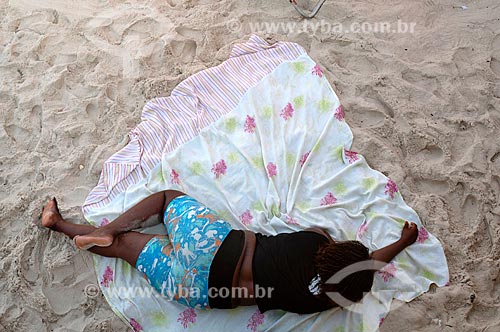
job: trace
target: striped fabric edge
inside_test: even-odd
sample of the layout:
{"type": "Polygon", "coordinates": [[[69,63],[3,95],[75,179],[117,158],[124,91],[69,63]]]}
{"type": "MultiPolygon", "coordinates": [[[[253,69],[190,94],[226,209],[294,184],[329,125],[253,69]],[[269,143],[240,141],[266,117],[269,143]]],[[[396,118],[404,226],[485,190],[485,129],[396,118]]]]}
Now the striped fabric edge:
{"type": "Polygon", "coordinates": [[[234,44],[229,59],[217,66],[203,70],[187,78],[173,89],[170,96],[155,98],[147,102],[143,109],[140,123],[129,132],[129,143],[105,162],[97,185],[91,190],[82,207],[84,215],[94,209],[98,209],[107,205],[119,194],[148,175],[153,168],[161,161],[162,155],[169,152],[198,135],[202,129],[233,110],[246,92],[283,62],[291,61],[306,53],[299,44],[288,42],[278,42],[271,45],[257,35],[252,35],[247,42],[234,44]]]}

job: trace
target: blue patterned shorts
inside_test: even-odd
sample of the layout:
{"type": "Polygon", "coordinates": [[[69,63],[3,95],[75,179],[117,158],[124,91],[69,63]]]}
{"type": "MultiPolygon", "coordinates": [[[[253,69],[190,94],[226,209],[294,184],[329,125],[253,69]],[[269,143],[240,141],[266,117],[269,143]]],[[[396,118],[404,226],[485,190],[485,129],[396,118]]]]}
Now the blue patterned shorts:
{"type": "Polygon", "coordinates": [[[164,222],[167,229],[168,236],[156,236],[147,243],[141,252],[136,263],[136,268],[145,274],[149,282],[156,290],[169,299],[190,307],[199,309],[208,308],[208,282],[211,263],[218,249],[231,229],[230,224],[224,221],[212,210],[187,195],[183,195],[173,199],[166,208],[164,222]]]}

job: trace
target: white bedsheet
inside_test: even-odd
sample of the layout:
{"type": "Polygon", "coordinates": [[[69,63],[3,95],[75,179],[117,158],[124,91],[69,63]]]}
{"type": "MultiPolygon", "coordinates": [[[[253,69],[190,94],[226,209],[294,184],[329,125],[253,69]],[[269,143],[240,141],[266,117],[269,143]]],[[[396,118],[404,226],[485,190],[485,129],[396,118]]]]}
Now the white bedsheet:
{"type": "MultiPolygon", "coordinates": [[[[432,282],[443,287],[448,281],[448,269],[442,247],[437,239],[423,228],[418,216],[403,200],[394,182],[370,167],[361,155],[351,151],[352,133],[343,116],[343,111],[338,99],[318,67],[308,55],[304,54],[294,60],[283,62],[245,93],[234,110],[202,129],[195,137],[162,156],[161,162],[142,179],[119,194],[106,206],[86,211],[86,218],[93,223],[107,222],[152,193],[166,189],[175,189],[185,192],[216,211],[236,228],[269,234],[295,231],[314,226],[325,228],[336,240],[358,239],[372,251],[385,246],[398,239],[405,220],[415,222],[421,230],[417,242],[396,257],[382,272],[376,273],[372,290],[354,310],[335,309],[311,315],[299,315],[276,310],[261,314],[256,307],[242,307],[230,310],[195,310],[167,301],[154,293],[140,273],[121,260],[95,256],[95,266],[102,292],[115,312],[137,331],[376,331],[389,310],[393,297],[407,302],[426,291],[432,282]]],[[[166,232],[161,224],[148,232],[166,232]]]]}

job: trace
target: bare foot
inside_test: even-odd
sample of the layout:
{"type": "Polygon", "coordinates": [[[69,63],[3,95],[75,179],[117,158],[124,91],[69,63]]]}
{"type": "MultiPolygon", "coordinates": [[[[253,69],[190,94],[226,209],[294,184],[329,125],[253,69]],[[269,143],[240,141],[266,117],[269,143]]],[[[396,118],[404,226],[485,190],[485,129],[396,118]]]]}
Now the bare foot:
{"type": "Polygon", "coordinates": [[[63,220],[61,215],[58,209],[57,204],[55,197],[49,200],[49,201],[44,207],[42,211],[42,215],[41,222],[42,226],[47,228],[54,229],[59,221],[63,220]]]}
{"type": "Polygon", "coordinates": [[[90,248],[94,246],[104,247],[108,247],[112,244],[114,240],[114,236],[100,229],[98,229],[91,233],[84,235],[78,235],[74,237],[74,242],[77,248],[85,250],[90,248]]]}

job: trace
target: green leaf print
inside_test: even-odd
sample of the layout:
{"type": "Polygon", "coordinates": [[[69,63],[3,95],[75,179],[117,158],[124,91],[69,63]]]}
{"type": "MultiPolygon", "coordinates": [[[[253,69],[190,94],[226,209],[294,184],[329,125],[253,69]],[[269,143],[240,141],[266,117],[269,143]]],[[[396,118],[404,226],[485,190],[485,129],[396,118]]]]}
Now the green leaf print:
{"type": "Polygon", "coordinates": [[[296,157],[295,155],[291,153],[287,153],[286,156],[286,164],[288,168],[292,168],[295,163],[296,159],[296,157]]]}
{"type": "Polygon", "coordinates": [[[376,179],[372,177],[367,177],[369,178],[363,178],[362,182],[362,186],[365,191],[370,191],[376,187],[377,183],[376,179]]]}
{"type": "Polygon", "coordinates": [[[163,173],[161,168],[157,169],[152,175],[152,183],[165,183],[163,173]]]}
{"type": "Polygon", "coordinates": [[[300,74],[305,73],[306,69],[306,67],[304,63],[302,62],[293,62],[293,70],[298,74],[300,74]]]}
{"type": "Polygon", "coordinates": [[[132,268],[130,264],[124,262],[121,266],[121,273],[125,274],[129,274],[131,272],[132,268]]]}
{"type": "Polygon", "coordinates": [[[392,219],[396,221],[398,224],[403,225],[404,225],[406,221],[405,220],[400,218],[392,217],[392,219]]]}
{"type": "Polygon", "coordinates": [[[151,314],[150,315],[150,320],[154,326],[163,327],[161,326],[166,326],[167,322],[167,317],[163,312],[159,311],[156,311],[151,314]]]}
{"type": "Polygon", "coordinates": [[[274,216],[279,217],[281,213],[280,212],[279,207],[275,204],[274,203],[271,207],[271,211],[274,216]]]}
{"type": "Polygon", "coordinates": [[[356,327],[356,331],[361,332],[368,331],[370,330],[368,326],[363,322],[360,322],[356,327]]]}
{"type": "Polygon", "coordinates": [[[342,156],[343,150],[343,146],[337,146],[337,147],[333,149],[332,154],[333,158],[335,158],[337,160],[341,161],[343,160],[342,156]]]}
{"type": "Polygon", "coordinates": [[[317,141],[315,145],[312,147],[311,152],[318,152],[321,147],[322,147],[322,143],[319,141],[317,141]]]}
{"type": "Polygon", "coordinates": [[[239,161],[240,159],[239,155],[238,153],[233,151],[228,154],[227,159],[229,163],[235,163],[239,161]]]}
{"type": "Polygon", "coordinates": [[[166,183],[164,173],[163,175],[163,171],[160,171],[159,174],[159,179],[160,183],[166,183]]]}
{"type": "Polygon", "coordinates": [[[304,96],[300,95],[302,96],[295,97],[293,100],[293,105],[295,109],[301,108],[304,107],[305,103],[304,96]]]}
{"type": "Polygon", "coordinates": [[[402,269],[408,269],[410,267],[408,263],[408,260],[405,258],[402,257],[397,260],[398,267],[402,269]]]}
{"type": "Polygon", "coordinates": [[[202,175],[204,173],[202,164],[199,162],[194,162],[191,164],[190,171],[195,175],[202,175]]]}
{"type": "Polygon", "coordinates": [[[431,280],[435,280],[435,275],[431,272],[428,270],[424,269],[422,272],[422,276],[427,279],[431,280]]]}
{"type": "Polygon", "coordinates": [[[334,192],[335,190],[336,195],[342,195],[346,193],[347,189],[346,185],[342,182],[338,182],[334,187],[334,192]]]}
{"type": "Polygon", "coordinates": [[[308,202],[302,201],[303,202],[298,202],[296,205],[297,209],[302,212],[305,212],[310,209],[310,204],[308,202]]]}
{"type": "Polygon", "coordinates": [[[227,131],[231,133],[234,132],[238,124],[237,119],[233,117],[229,118],[224,121],[224,125],[227,131]]]}
{"type": "Polygon", "coordinates": [[[225,210],[219,210],[221,211],[217,211],[218,215],[222,218],[222,220],[226,221],[230,222],[229,221],[233,220],[232,215],[229,211],[225,210]]]}
{"type": "Polygon", "coordinates": [[[252,210],[256,212],[260,212],[264,211],[264,207],[262,203],[259,201],[257,201],[252,204],[252,210]]]}
{"type": "Polygon", "coordinates": [[[258,156],[251,158],[251,161],[254,166],[255,167],[259,169],[263,169],[264,168],[264,164],[261,156],[258,156]]]}
{"type": "Polygon", "coordinates": [[[379,215],[375,212],[366,212],[365,214],[368,219],[373,219],[377,217],[379,215]]]}
{"type": "Polygon", "coordinates": [[[326,99],[322,99],[318,102],[317,106],[320,111],[325,112],[332,110],[333,104],[330,100],[326,99]]]}
{"type": "Polygon", "coordinates": [[[265,106],[262,110],[262,117],[268,119],[270,119],[271,118],[273,114],[273,110],[271,106],[265,106]]]}
{"type": "Polygon", "coordinates": [[[344,332],[345,330],[345,326],[341,325],[339,326],[338,326],[334,328],[334,332],[344,332]]]}
{"type": "Polygon", "coordinates": [[[355,240],[356,238],[356,231],[346,231],[346,235],[348,240],[355,240]]]}

